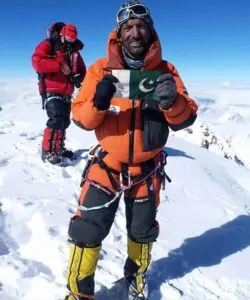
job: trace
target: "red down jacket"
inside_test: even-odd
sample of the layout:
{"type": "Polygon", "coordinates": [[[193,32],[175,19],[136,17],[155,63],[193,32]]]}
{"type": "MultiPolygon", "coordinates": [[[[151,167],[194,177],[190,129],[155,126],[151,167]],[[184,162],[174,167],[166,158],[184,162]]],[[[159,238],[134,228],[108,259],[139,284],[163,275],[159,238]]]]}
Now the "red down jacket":
{"type": "MultiPolygon", "coordinates": [[[[79,52],[83,47],[82,41],[77,40],[74,44],[72,50],[68,51],[62,49],[54,52],[51,42],[48,40],[44,40],[37,46],[32,56],[32,63],[33,67],[37,73],[44,75],[45,81],[46,92],[51,92],[58,93],[62,94],[66,96],[71,96],[74,91],[74,83],[71,79],[73,75],[77,74],[81,74],[84,79],[86,72],[86,67],[82,57],[79,52]],[[73,55],[78,55],[75,62],[75,66],[71,65],[72,72],[67,76],[60,71],[60,63],[65,62],[71,64],[73,55]]],[[[40,79],[39,84],[39,92],[42,93],[43,89],[42,82],[40,79]]]]}

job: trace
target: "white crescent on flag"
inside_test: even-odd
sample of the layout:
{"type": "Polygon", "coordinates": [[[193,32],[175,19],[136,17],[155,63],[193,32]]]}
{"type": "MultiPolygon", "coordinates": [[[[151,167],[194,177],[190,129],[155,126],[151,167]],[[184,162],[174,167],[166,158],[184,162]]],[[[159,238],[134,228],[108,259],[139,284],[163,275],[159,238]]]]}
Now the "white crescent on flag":
{"type": "Polygon", "coordinates": [[[148,78],[144,78],[144,80],[143,78],[139,84],[139,88],[142,92],[147,93],[153,90],[154,89],[154,85],[152,88],[146,88],[144,85],[144,83],[147,79],[148,81],[148,78]]]}

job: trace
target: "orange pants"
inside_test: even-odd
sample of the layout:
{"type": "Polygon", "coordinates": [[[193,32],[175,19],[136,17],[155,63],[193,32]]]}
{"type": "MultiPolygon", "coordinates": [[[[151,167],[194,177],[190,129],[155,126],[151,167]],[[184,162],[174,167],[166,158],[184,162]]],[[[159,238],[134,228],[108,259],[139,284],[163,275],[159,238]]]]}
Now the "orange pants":
{"type": "MultiPolygon", "coordinates": [[[[78,210],[76,214],[72,219],[69,228],[69,234],[72,240],[77,244],[88,246],[98,246],[108,234],[112,225],[118,206],[121,195],[117,195],[119,192],[119,188],[115,189],[113,181],[117,187],[121,186],[119,173],[120,173],[122,166],[117,162],[112,163],[108,154],[104,159],[105,166],[112,169],[108,176],[107,168],[103,168],[96,162],[91,165],[83,182],[81,193],[79,199],[79,204],[85,208],[85,210],[78,210]],[[115,198],[113,197],[118,197],[112,204],[107,207],[104,206],[115,198]],[[109,178],[111,173],[112,181],[109,178]]],[[[124,192],[124,196],[126,208],[126,216],[128,236],[134,241],[140,243],[151,242],[155,241],[158,236],[158,224],[156,220],[156,211],[159,204],[159,195],[161,184],[161,179],[157,171],[146,179],[142,179],[139,183],[133,186],[133,179],[136,180],[136,176],[140,176],[142,173],[140,164],[128,166],[132,181],[132,186],[124,192]]]]}

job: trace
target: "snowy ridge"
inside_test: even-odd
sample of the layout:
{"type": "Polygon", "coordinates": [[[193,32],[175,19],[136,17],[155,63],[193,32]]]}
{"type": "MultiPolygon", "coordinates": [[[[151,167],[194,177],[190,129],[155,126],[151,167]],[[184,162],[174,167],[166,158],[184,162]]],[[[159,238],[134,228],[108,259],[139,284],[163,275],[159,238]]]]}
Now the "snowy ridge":
{"type": "Polygon", "coordinates": [[[250,168],[250,158],[248,150],[250,146],[250,105],[249,101],[250,97],[250,85],[241,86],[233,85],[227,82],[221,84],[221,86],[209,85],[204,86],[196,85],[191,85],[191,95],[194,95],[199,105],[199,113],[198,120],[191,129],[189,128],[183,131],[177,132],[175,135],[186,139],[226,158],[231,159],[250,168]]]}
{"type": "MultiPolygon", "coordinates": [[[[182,138],[170,136],[166,150],[169,156],[166,171],[173,181],[161,193],[161,203],[158,214],[158,220],[160,224],[160,236],[153,249],[151,266],[149,270],[150,286],[149,300],[173,300],[178,299],[191,300],[250,300],[250,271],[248,264],[250,253],[250,169],[222,157],[182,138]]],[[[67,145],[78,152],[78,159],[74,164],[61,168],[42,163],[40,156],[40,148],[43,128],[46,121],[45,112],[41,110],[41,102],[34,85],[33,89],[26,88],[14,101],[2,105],[3,109],[0,113],[0,143],[1,147],[0,170],[0,300],[60,300],[65,296],[65,274],[68,257],[67,230],[68,222],[75,209],[76,200],[79,194],[81,173],[86,162],[87,149],[96,142],[93,132],[82,131],[73,124],[69,127],[67,145]]],[[[124,206],[122,200],[109,237],[104,241],[96,276],[96,300],[120,299],[119,288],[111,284],[122,276],[123,263],[126,257],[126,238],[124,206]]],[[[185,131],[188,136],[193,136],[185,131]]]]}
{"type": "Polygon", "coordinates": [[[234,147],[234,137],[229,137],[228,139],[221,137],[217,135],[212,131],[213,125],[205,123],[200,123],[199,121],[194,124],[192,128],[188,128],[183,130],[182,132],[178,132],[172,135],[184,138],[188,141],[199,145],[204,148],[209,150],[225,158],[234,160],[237,164],[243,165],[250,166],[250,161],[248,156],[242,155],[238,148],[239,147],[234,147]]]}

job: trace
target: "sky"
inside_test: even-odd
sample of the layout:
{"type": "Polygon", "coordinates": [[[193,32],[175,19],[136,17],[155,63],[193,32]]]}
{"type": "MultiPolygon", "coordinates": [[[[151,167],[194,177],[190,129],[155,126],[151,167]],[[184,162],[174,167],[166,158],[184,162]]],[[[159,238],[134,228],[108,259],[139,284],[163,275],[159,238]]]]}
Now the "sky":
{"type": "MultiPolygon", "coordinates": [[[[222,82],[227,81],[241,83],[250,83],[250,41],[249,37],[250,29],[250,1],[246,0],[233,1],[211,0],[207,1],[191,0],[168,1],[164,0],[145,0],[144,3],[150,8],[162,45],[164,59],[171,61],[177,68],[185,82],[222,82]]],[[[45,38],[46,29],[56,21],[63,21],[67,23],[73,23],[79,28],[79,38],[84,42],[85,47],[81,53],[88,66],[101,57],[105,56],[108,33],[116,26],[115,17],[122,1],[112,0],[103,1],[93,0],[87,2],[80,0],[70,1],[62,0],[24,1],[4,0],[1,2],[0,19],[1,37],[0,58],[0,77],[35,77],[36,75],[31,65],[31,56],[37,44],[45,38]]]]}
{"type": "MultiPolygon", "coordinates": [[[[165,148],[168,154],[165,170],[172,180],[170,184],[166,182],[166,189],[161,191],[161,203],[158,209],[157,218],[160,228],[160,235],[152,249],[152,262],[149,269],[149,300],[219,300],[250,300],[250,270],[249,266],[250,248],[250,169],[224,157],[223,151],[216,154],[200,147],[203,128],[198,124],[204,120],[201,111],[194,126],[190,127],[192,131],[186,141],[172,132],[165,148]]],[[[0,143],[1,147],[0,168],[0,300],[62,300],[66,294],[65,284],[69,253],[67,230],[69,221],[76,210],[76,205],[80,190],[80,178],[86,162],[89,147],[96,143],[93,131],[84,131],[72,123],[67,132],[66,146],[77,152],[77,161],[65,163],[63,167],[43,163],[40,157],[42,135],[47,117],[45,112],[41,110],[41,101],[35,86],[28,81],[13,82],[0,80],[0,100],[5,97],[7,102],[3,104],[0,113],[0,143]],[[15,90],[16,97],[12,98],[15,90]]],[[[124,202],[122,198],[114,223],[108,237],[104,240],[96,275],[96,300],[125,299],[119,294],[125,291],[121,286],[112,283],[122,277],[124,263],[126,256],[126,231],[124,202]]],[[[207,103],[207,110],[216,110],[217,114],[212,122],[219,124],[227,106],[225,102],[229,94],[228,86],[221,86],[219,90],[211,86],[211,92],[214,96],[214,100],[207,103]]],[[[237,97],[235,90],[230,99],[230,106],[234,106],[243,116],[244,111],[240,111],[239,103],[245,106],[245,128],[250,128],[250,113],[247,98],[250,92],[241,90],[237,97]]],[[[235,120],[231,118],[223,119],[228,130],[233,128],[235,120]]],[[[205,99],[204,89],[194,89],[191,94],[198,94],[205,99]]],[[[249,162],[249,150],[244,156],[249,162]]],[[[239,143],[235,150],[237,155],[240,148],[239,143]]]]}

